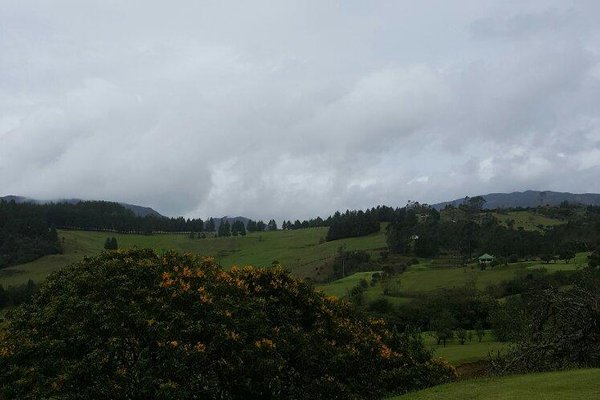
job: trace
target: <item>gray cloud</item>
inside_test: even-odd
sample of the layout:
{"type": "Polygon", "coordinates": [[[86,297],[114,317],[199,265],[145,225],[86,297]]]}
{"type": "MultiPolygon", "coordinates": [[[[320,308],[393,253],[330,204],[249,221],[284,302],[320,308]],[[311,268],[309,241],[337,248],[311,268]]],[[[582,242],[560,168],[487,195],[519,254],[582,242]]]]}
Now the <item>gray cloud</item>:
{"type": "Polygon", "coordinates": [[[345,208],[363,208],[378,204],[403,205],[408,199],[433,202],[491,191],[534,189],[600,191],[598,176],[600,168],[600,29],[593,18],[600,10],[595,1],[471,2],[343,2],[248,2],[72,1],[4,0],[0,19],[0,185],[3,192],[42,198],[73,197],[110,199],[148,205],[170,215],[206,216],[240,214],[258,218],[304,218],[345,208]]]}

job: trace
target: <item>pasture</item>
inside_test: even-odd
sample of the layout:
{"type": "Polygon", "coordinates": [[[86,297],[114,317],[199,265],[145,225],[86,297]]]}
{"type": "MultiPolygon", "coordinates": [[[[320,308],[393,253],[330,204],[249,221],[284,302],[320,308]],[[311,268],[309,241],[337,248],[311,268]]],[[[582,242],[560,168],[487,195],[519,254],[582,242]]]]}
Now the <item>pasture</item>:
{"type": "Polygon", "coordinates": [[[385,237],[383,229],[378,233],[362,237],[342,239],[330,242],[323,241],[328,228],[309,228],[307,229],[251,233],[245,236],[223,238],[213,237],[202,239],[190,239],[186,234],[156,234],[152,235],[120,234],[109,232],[72,231],[60,230],[59,236],[63,242],[64,254],[46,256],[32,262],[7,268],[0,270],[0,284],[5,286],[24,284],[29,278],[38,283],[50,273],[67,265],[80,260],[85,256],[93,256],[102,251],[106,237],[113,236],[117,239],[119,248],[150,248],[160,252],[171,250],[182,252],[190,252],[213,257],[224,267],[236,265],[272,266],[273,261],[277,261],[298,276],[305,277],[318,278],[321,272],[316,269],[326,264],[334,258],[339,247],[344,245],[349,250],[373,250],[385,247],[385,237]]]}
{"type": "Polygon", "coordinates": [[[501,222],[504,226],[508,226],[509,221],[513,221],[514,227],[515,229],[522,228],[526,230],[537,231],[543,231],[545,227],[558,225],[566,223],[565,221],[544,216],[531,211],[511,211],[507,212],[492,212],[491,214],[501,222]]]}
{"type": "MultiPolygon", "coordinates": [[[[513,278],[520,274],[526,274],[528,270],[539,269],[545,269],[549,272],[564,271],[571,271],[586,265],[588,253],[577,253],[576,258],[568,263],[561,261],[554,263],[546,264],[539,261],[530,261],[492,267],[482,271],[476,264],[471,264],[466,267],[451,267],[440,265],[434,260],[421,260],[419,264],[412,265],[403,273],[392,278],[397,289],[401,293],[400,298],[406,299],[422,295],[434,290],[444,288],[461,287],[472,281],[480,289],[484,289],[487,285],[500,283],[513,278]]],[[[344,295],[363,278],[370,282],[370,277],[375,271],[369,272],[360,272],[318,287],[327,294],[339,297],[344,295]]],[[[366,292],[367,299],[372,300],[383,295],[383,288],[379,284],[369,288],[366,292]]],[[[391,302],[396,297],[386,296],[391,302]]]]}
{"type": "Polygon", "coordinates": [[[437,399],[476,400],[483,399],[506,400],[526,400],[533,399],[556,400],[600,399],[600,369],[578,369],[574,370],[544,373],[538,373],[522,375],[468,380],[437,386],[420,391],[387,399],[391,400],[429,400],[437,399]]]}

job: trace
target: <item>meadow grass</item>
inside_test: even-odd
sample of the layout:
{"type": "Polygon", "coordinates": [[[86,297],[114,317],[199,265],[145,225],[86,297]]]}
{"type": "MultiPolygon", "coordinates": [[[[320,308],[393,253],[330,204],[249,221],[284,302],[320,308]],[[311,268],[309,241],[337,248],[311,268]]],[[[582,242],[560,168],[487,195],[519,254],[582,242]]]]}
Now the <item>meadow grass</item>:
{"type": "Polygon", "coordinates": [[[436,399],[477,400],[482,399],[505,400],[528,400],[532,399],[559,400],[600,399],[600,369],[578,369],[566,371],[553,372],[468,380],[437,386],[417,392],[391,398],[387,400],[431,400],[436,399]]]}
{"type": "Polygon", "coordinates": [[[235,265],[271,266],[273,261],[277,261],[296,275],[302,277],[317,277],[317,269],[333,259],[339,247],[344,246],[349,250],[374,250],[386,247],[384,229],[378,233],[362,237],[342,239],[330,242],[323,242],[328,228],[321,227],[296,230],[253,233],[243,236],[223,238],[190,239],[186,234],[156,234],[152,235],[120,234],[106,232],[72,231],[61,230],[57,233],[63,242],[64,254],[46,256],[32,262],[0,270],[0,284],[7,286],[25,283],[29,278],[38,283],[50,273],[72,263],[79,261],[85,256],[92,256],[102,252],[105,238],[114,236],[117,240],[120,248],[150,248],[158,251],[175,250],[179,252],[189,252],[213,257],[226,268],[235,265]]]}
{"type": "Polygon", "coordinates": [[[446,346],[436,344],[437,340],[432,332],[427,332],[423,333],[423,337],[425,345],[434,351],[434,356],[444,358],[452,364],[457,366],[463,364],[486,359],[490,352],[502,351],[508,347],[508,343],[499,342],[495,340],[490,330],[487,330],[480,343],[474,331],[472,331],[472,341],[467,341],[462,346],[456,338],[447,342],[446,346]]]}
{"type": "Polygon", "coordinates": [[[499,220],[500,223],[507,227],[508,220],[514,220],[514,228],[517,229],[521,227],[526,230],[537,231],[543,231],[540,227],[554,226],[566,223],[567,222],[557,219],[551,218],[529,211],[511,211],[505,213],[493,212],[492,215],[499,220]]]}

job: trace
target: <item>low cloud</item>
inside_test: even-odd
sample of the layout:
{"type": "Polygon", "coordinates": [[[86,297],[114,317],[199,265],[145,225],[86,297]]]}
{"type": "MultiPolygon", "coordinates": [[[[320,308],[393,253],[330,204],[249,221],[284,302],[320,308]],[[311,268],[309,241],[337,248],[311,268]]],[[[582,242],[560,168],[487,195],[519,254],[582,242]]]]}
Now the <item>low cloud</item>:
{"type": "Polygon", "coordinates": [[[291,2],[241,4],[225,2],[85,2],[60,0],[51,6],[39,0],[7,0],[0,20],[0,186],[4,193],[44,198],[72,197],[125,201],[154,207],[165,214],[193,216],[244,215],[256,218],[303,218],[328,214],[338,209],[405,204],[408,199],[431,203],[491,191],[538,189],[600,192],[600,120],[596,105],[600,103],[600,30],[591,16],[599,14],[595,1],[542,1],[521,3],[460,2],[447,11],[442,28],[428,7],[407,3],[371,2],[367,4],[312,3],[310,7],[291,2]]]}

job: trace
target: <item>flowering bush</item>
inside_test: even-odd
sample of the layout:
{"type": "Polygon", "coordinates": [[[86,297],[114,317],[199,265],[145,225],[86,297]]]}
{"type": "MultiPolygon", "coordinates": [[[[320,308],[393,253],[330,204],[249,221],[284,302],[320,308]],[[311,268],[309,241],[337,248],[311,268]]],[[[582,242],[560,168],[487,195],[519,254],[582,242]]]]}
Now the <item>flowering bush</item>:
{"type": "Polygon", "coordinates": [[[31,303],[12,311],[7,318],[8,324],[0,340],[0,398],[160,399],[337,398],[379,398],[388,393],[398,393],[428,386],[453,379],[453,368],[433,358],[416,338],[391,332],[383,321],[367,319],[357,315],[349,304],[320,294],[307,283],[293,278],[281,268],[261,269],[246,267],[224,271],[211,259],[188,254],[182,255],[170,252],[160,256],[150,250],[119,250],[86,259],[49,276],[31,303]]]}

